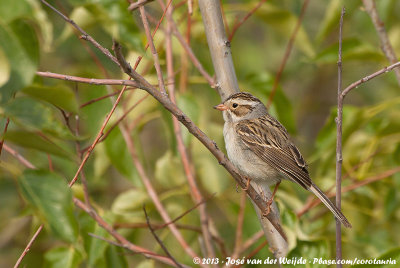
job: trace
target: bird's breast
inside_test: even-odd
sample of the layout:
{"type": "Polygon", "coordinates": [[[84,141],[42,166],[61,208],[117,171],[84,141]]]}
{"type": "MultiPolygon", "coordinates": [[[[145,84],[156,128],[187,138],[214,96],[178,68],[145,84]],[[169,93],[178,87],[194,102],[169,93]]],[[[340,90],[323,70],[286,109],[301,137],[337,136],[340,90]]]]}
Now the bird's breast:
{"type": "Polygon", "coordinates": [[[268,182],[268,184],[274,184],[280,180],[281,176],[279,172],[275,169],[271,167],[247,147],[236,132],[233,124],[229,123],[225,123],[224,128],[224,134],[225,144],[227,152],[228,157],[235,167],[240,170],[241,174],[253,180],[258,181],[268,182]]]}

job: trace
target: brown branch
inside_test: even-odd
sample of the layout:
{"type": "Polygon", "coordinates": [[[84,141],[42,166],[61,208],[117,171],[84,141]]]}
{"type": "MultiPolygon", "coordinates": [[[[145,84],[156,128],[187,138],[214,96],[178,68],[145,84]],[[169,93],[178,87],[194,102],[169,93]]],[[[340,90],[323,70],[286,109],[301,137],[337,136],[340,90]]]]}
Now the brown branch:
{"type": "MultiPolygon", "coordinates": [[[[73,202],[79,207],[89,214],[99,225],[101,227],[111,234],[115,238],[120,242],[123,247],[133,252],[142,254],[149,258],[154,259],[167,264],[174,266],[174,263],[168,258],[159,255],[152,252],[148,250],[135,245],[130,242],[117,232],[100,217],[93,209],[82,202],[78,199],[74,197],[73,202]]],[[[29,161],[19,154],[14,150],[5,144],[4,149],[11,154],[24,165],[28,168],[33,169],[37,168],[29,161]]],[[[40,226],[35,233],[34,237],[31,239],[23,253],[24,257],[36,239],[39,234],[42,230],[42,226],[40,226]]],[[[23,257],[22,255],[17,262],[21,262],[23,257]]],[[[13,267],[18,267],[17,265],[13,267]]]]}
{"type": "Polygon", "coordinates": [[[92,209],[78,199],[74,197],[73,200],[75,205],[86,212],[88,214],[98,223],[98,225],[104,229],[118,241],[121,245],[123,247],[135,253],[139,253],[144,255],[145,257],[159,261],[175,267],[179,267],[168,257],[161,256],[151,251],[133,244],[120,234],[92,209]]]}
{"type": "Polygon", "coordinates": [[[11,154],[12,155],[18,160],[19,160],[21,164],[22,164],[26,167],[32,169],[36,169],[36,167],[29,161],[20,154],[15,150],[10,147],[6,144],[3,145],[4,150],[11,154]]]}
{"type": "Polygon", "coordinates": [[[225,31],[228,36],[230,35],[230,31],[227,19],[225,15],[224,8],[223,9],[223,4],[222,0],[218,0],[220,1],[220,3],[222,18],[225,28],[225,31]]]}
{"type": "MultiPolygon", "coordinates": [[[[158,21],[156,26],[151,35],[151,38],[155,38],[154,37],[160,26],[165,16],[166,12],[167,9],[164,9],[163,13],[161,17],[158,21]]],[[[134,70],[136,70],[143,57],[141,56],[139,56],[136,61],[134,66],[134,70]]],[[[150,44],[148,40],[145,46],[145,52],[146,52],[150,44]]],[[[170,0],[167,5],[167,8],[172,2],[172,0],[170,0]]],[[[144,5],[138,5],[137,8],[139,8],[144,5]]],[[[131,11],[133,11],[129,9],[129,8],[127,9],[131,11]]],[[[151,0],[153,1],[155,0],[151,0]]],[[[149,41],[149,38],[148,39],[149,41]]]]}
{"type": "MultiPolygon", "coordinates": [[[[341,207],[341,197],[342,163],[342,131],[343,109],[343,99],[341,98],[342,88],[342,38],[343,22],[343,18],[345,13],[345,9],[343,6],[341,13],[340,21],[339,26],[339,40],[338,63],[337,61],[338,69],[338,75],[337,98],[338,102],[337,107],[337,116],[336,120],[337,126],[337,131],[336,154],[336,206],[340,211],[341,207]]],[[[341,229],[341,224],[340,220],[336,218],[336,260],[339,262],[336,267],[340,268],[343,266],[340,262],[342,258],[342,247],[341,238],[342,234],[341,229]]]]}
{"type": "Polygon", "coordinates": [[[19,267],[23,259],[30,249],[34,242],[35,241],[42,230],[44,225],[42,224],[41,224],[34,234],[29,242],[15,264],[14,267],[15,268],[19,267]]]}
{"type": "Polygon", "coordinates": [[[153,39],[151,35],[150,29],[147,18],[144,6],[140,6],[139,9],[147,38],[152,53],[154,64],[158,78],[159,88],[162,93],[166,93],[163,76],[162,73],[158,55],[157,51],[154,45],[153,39]]]}
{"type": "MultiPolygon", "coordinates": [[[[361,181],[358,181],[350,185],[343,188],[341,192],[341,193],[345,193],[351,191],[352,191],[358,188],[369,184],[386,178],[398,172],[400,172],[400,167],[398,167],[391,169],[383,172],[383,173],[370,177],[361,181]]],[[[303,208],[298,214],[299,215],[300,213],[300,216],[309,210],[317,206],[321,202],[319,199],[314,201],[312,204],[307,207],[303,208]]],[[[336,196],[336,192],[331,192],[326,194],[330,198],[336,196]]]]}
{"type": "Polygon", "coordinates": [[[176,265],[178,267],[182,268],[182,267],[171,254],[161,240],[156,234],[151,225],[150,222],[148,215],[145,208],[145,205],[143,205],[143,209],[148,227],[153,236],[157,242],[161,247],[166,254],[176,265]]]}
{"type": "MultiPolygon", "coordinates": [[[[152,86],[143,78],[135,72],[125,60],[120,50],[119,44],[115,44],[116,49],[115,50],[117,59],[120,61],[120,64],[125,72],[140,83],[140,88],[146,91],[150,94],[178,119],[189,131],[192,134],[212,153],[222,166],[226,168],[243,189],[246,189],[247,180],[241,176],[239,172],[220,150],[218,148],[216,144],[211,140],[191,121],[189,117],[185,114],[165,95],[152,86]]],[[[266,205],[262,198],[257,193],[251,185],[247,192],[249,196],[257,205],[262,211],[265,211],[266,205]]],[[[267,218],[271,221],[271,223],[286,240],[286,237],[277,219],[268,214],[267,218]]]]}
{"type": "MultiPolygon", "coordinates": [[[[398,58],[390,42],[389,38],[385,29],[383,21],[380,18],[376,8],[375,1],[373,0],[363,0],[363,2],[365,9],[371,18],[373,24],[378,34],[379,40],[380,38],[381,48],[384,53],[390,64],[395,64],[398,60],[398,58]]],[[[400,85],[400,69],[397,69],[393,72],[395,72],[396,78],[399,85],[400,85]]]]}
{"type": "MultiPolygon", "coordinates": [[[[80,109],[81,108],[85,107],[94,103],[102,100],[105,99],[112,97],[119,94],[120,92],[121,91],[116,91],[118,92],[115,92],[99,97],[86,102],[80,105],[80,109]]],[[[128,90],[126,91],[131,90],[136,88],[130,87],[125,90],[128,90]]]]}
{"type": "Polygon", "coordinates": [[[244,215],[246,204],[246,192],[242,191],[240,199],[240,206],[238,216],[236,229],[235,244],[232,256],[232,259],[236,259],[241,256],[239,255],[241,251],[242,245],[243,226],[244,220],[244,215]]]}
{"type": "Polygon", "coordinates": [[[128,8],[129,11],[133,11],[138,8],[147,4],[155,0],[137,0],[139,1],[130,4],[128,8]]]}
{"type": "MultiPolygon", "coordinates": [[[[146,91],[158,101],[180,121],[189,131],[193,135],[209,150],[223,167],[227,170],[243,189],[245,189],[247,181],[226,157],[218,148],[216,144],[210,139],[175,105],[174,105],[166,95],[161,93],[130,67],[130,65],[126,62],[121,53],[119,44],[115,44],[117,57],[121,61],[121,65],[124,71],[130,76],[137,81],[137,87],[146,91]]],[[[261,197],[257,193],[252,186],[251,186],[247,192],[249,196],[257,205],[261,211],[265,211],[267,208],[261,197]]],[[[286,241],[286,237],[278,221],[269,215],[267,218],[271,221],[271,223],[286,241]]],[[[124,80],[115,80],[122,84],[123,83],[127,85],[133,85],[134,81],[124,80]]],[[[57,74],[51,78],[67,80],[63,78],[66,76],[57,74]]],[[[86,83],[90,83],[92,79],[88,79],[86,83]]],[[[85,81],[85,80],[78,81],[85,83],[85,81]]],[[[43,73],[47,75],[52,73],[43,73]]],[[[100,81],[104,79],[96,79],[100,81]]]]}
{"type": "MultiPolygon", "coordinates": [[[[316,200],[320,200],[313,195],[310,195],[307,199],[302,209],[299,210],[296,214],[298,218],[302,216],[305,213],[312,208],[313,208],[320,203],[316,200]]],[[[342,179],[344,179],[351,176],[351,173],[355,171],[359,168],[365,163],[372,159],[380,150],[376,150],[376,151],[355,165],[353,166],[348,170],[346,172],[343,176],[342,179]]],[[[334,183],[332,186],[328,188],[325,192],[328,196],[335,187],[334,183]]]]}
{"type": "Polygon", "coordinates": [[[282,74],[287,62],[293,48],[294,43],[296,39],[298,31],[299,30],[309,3],[309,0],[305,0],[302,6],[301,11],[294,29],[292,34],[291,35],[288,43],[286,47],[284,55],[275,77],[273,86],[267,102],[267,108],[269,108],[272,103],[273,100],[277,90],[282,74]]]}
{"type": "MultiPolygon", "coordinates": [[[[212,141],[199,129],[194,124],[180,109],[173,104],[165,94],[162,94],[157,90],[134,70],[131,67],[124,59],[120,50],[121,49],[119,45],[114,44],[114,48],[116,53],[117,58],[120,57],[117,64],[140,85],[138,87],[147,91],[156,99],[168,110],[174,114],[178,119],[182,123],[187,127],[190,133],[191,133],[202,142],[205,147],[212,152],[219,162],[222,165],[227,169],[238,182],[242,188],[246,188],[246,179],[241,177],[238,171],[219,149],[217,148],[216,144],[212,141]]],[[[248,194],[262,211],[265,211],[266,206],[262,199],[252,187],[249,187],[248,194]]],[[[269,216],[267,217],[271,222],[271,223],[285,239],[287,239],[279,223],[278,219],[269,216]]],[[[222,97],[226,94],[225,89],[228,89],[227,84],[223,83],[221,86],[224,88],[224,92],[220,92],[222,97]]],[[[106,54],[110,59],[114,61],[114,56],[106,54]]],[[[231,90],[235,91],[237,86],[232,86],[231,90]]],[[[232,66],[232,62],[226,62],[232,66]]],[[[228,79],[227,82],[232,80],[228,79]]],[[[219,78],[220,80],[223,76],[219,78]]],[[[218,82],[223,82],[222,80],[218,82]]]]}
{"type": "Polygon", "coordinates": [[[3,147],[4,141],[4,137],[7,131],[10,120],[11,119],[7,118],[6,121],[4,129],[3,128],[2,139],[0,141],[0,155],[1,155],[3,147]]]}
{"type": "MultiPolygon", "coordinates": [[[[128,149],[131,155],[132,160],[149,195],[156,207],[161,216],[165,222],[170,222],[171,219],[165,209],[161,202],[146,173],[144,168],[138,158],[134,144],[129,134],[126,130],[122,125],[120,128],[128,149]]],[[[127,74],[140,83],[140,88],[152,88],[152,93],[162,97],[169,100],[167,94],[156,89],[134,70],[130,66],[125,60],[123,56],[121,51],[121,47],[118,43],[114,41],[113,47],[116,56],[122,65],[120,65],[127,74]]],[[[186,242],[181,234],[174,224],[169,224],[169,228],[185,251],[192,257],[197,257],[196,254],[186,242]]]]}
{"type": "Polygon", "coordinates": [[[378,76],[388,72],[400,66],[400,61],[399,61],[395,63],[378,71],[367,76],[353,83],[344,89],[341,94],[341,98],[344,99],[345,96],[352,90],[362,84],[378,76]]]}
{"type": "MultiPolygon", "coordinates": [[[[174,132],[176,137],[178,150],[180,155],[184,171],[189,185],[192,198],[198,204],[203,198],[196,181],[195,175],[192,169],[192,165],[186,147],[184,143],[180,124],[176,117],[172,116],[174,132]]],[[[169,8],[167,11],[167,20],[166,43],[166,59],[167,65],[168,85],[168,89],[172,103],[176,105],[175,86],[175,76],[173,62],[172,32],[173,31],[172,22],[172,15],[173,9],[169,8]]],[[[204,240],[208,255],[209,258],[214,258],[216,257],[212,242],[212,238],[208,226],[209,220],[206,209],[206,205],[204,202],[199,209],[201,227],[204,240]]],[[[160,4],[163,2],[160,0],[160,4]]]]}
{"type": "Polygon", "coordinates": [[[206,71],[201,63],[194,53],[187,41],[185,39],[180,32],[177,26],[173,21],[171,18],[172,23],[173,31],[174,36],[177,38],[182,47],[185,51],[193,64],[195,67],[199,72],[205,79],[209,85],[213,88],[215,87],[215,81],[213,77],[206,71]]]}
{"type": "MultiPolygon", "coordinates": [[[[156,208],[159,213],[164,221],[165,222],[170,222],[172,221],[165,208],[161,202],[142,164],[138,158],[134,144],[133,140],[131,139],[130,135],[126,130],[124,126],[121,126],[120,129],[125,141],[133,163],[137,170],[140,178],[156,208]]],[[[179,243],[186,252],[189,255],[193,258],[198,256],[197,255],[185,240],[180,232],[173,223],[168,225],[169,228],[179,243]]],[[[156,92],[160,93],[159,91],[156,92]]]]}
{"type": "Polygon", "coordinates": [[[233,28],[232,31],[229,36],[228,40],[231,42],[236,32],[250,17],[251,16],[259,9],[266,0],[261,0],[254,8],[239,21],[236,22],[232,28],[233,28]]]}
{"type": "Polygon", "coordinates": [[[72,20],[54,7],[44,0],[40,1],[47,6],[55,12],[60,16],[68,23],[70,24],[77,30],[82,34],[81,38],[90,42],[97,48],[105,55],[118,65],[118,62],[117,62],[115,57],[111,54],[109,50],[103,47],[94,39],[86,32],[81,28],[72,20]]]}
{"type": "Polygon", "coordinates": [[[120,92],[116,100],[113,105],[112,109],[111,110],[108,114],[101,127],[95,139],[87,151],[81,162],[75,175],[69,184],[70,188],[75,183],[78,178],[79,175],[87,161],[93,150],[98,143],[100,139],[103,135],[103,132],[109,121],[116,108],[119,103],[124,92],[126,88],[126,86],[124,86],[122,90],[120,92]]]}
{"type": "MultiPolygon", "coordinates": [[[[49,72],[41,72],[39,71],[35,73],[40,76],[45,77],[63,80],[83,83],[95,85],[122,85],[137,88],[139,87],[139,83],[135,81],[130,80],[110,79],[104,79],[86,78],[68,75],[60,74],[49,72]]],[[[119,90],[119,92],[117,94],[121,92],[119,90]]]]}
{"type": "Polygon", "coordinates": [[[239,256],[244,252],[246,251],[261,238],[265,235],[264,234],[263,231],[260,231],[256,233],[251,237],[245,241],[242,245],[241,250],[239,254],[239,256]]]}

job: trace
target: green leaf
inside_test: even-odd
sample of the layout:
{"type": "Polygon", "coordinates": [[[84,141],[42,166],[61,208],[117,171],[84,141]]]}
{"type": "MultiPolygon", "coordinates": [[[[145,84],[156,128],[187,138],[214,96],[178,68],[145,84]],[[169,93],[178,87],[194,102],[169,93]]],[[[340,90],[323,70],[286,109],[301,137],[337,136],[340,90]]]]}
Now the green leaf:
{"type": "MultiPolygon", "coordinates": [[[[182,94],[178,95],[177,102],[178,107],[196,124],[198,124],[200,113],[200,111],[198,101],[192,94],[186,93],[187,94],[182,94]]],[[[192,136],[184,126],[181,126],[183,139],[185,144],[188,145],[190,140],[192,136]]]]}
{"type": "MultiPolygon", "coordinates": [[[[285,37],[290,38],[294,30],[296,24],[299,18],[293,14],[286,9],[282,9],[269,3],[264,3],[257,11],[255,14],[259,17],[265,22],[273,26],[273,29],[277,31],[285,37]]],[[[294,44],[308,57],[314,57],[315,53],[313,46],[308,37],[307,33],[301,25],[297,34],[296,39],[294,44]]]]}
{"type": "Polygon", "coordinates": [[[26,170],[20,180],[21,189],[23,195],[30,205],[34,207],[39,217],[45,219],[45,220],[54,234],[61,239],[71,243],[76,242],[78,235],[78,225],[74,215],[74,206],[72,200],[72,193],[65,179],[54,173],[42,170],[26,170]]]}
{"type": "Polygon", "coordinates": [[[49,137],[45,138],[41,135],[35,132],[26,131],[22,130],[9,130],[4,137],[6,140],[16,144],[23,147],[35,149],[41,151],[52,154],[75,160],[75,154],[71,151],[66,143],[59,141],[55,142],[48,138],[49,137]]]}
{"type": "Polygon", "coordinates": [[[24,93],[31,96],[45,101],[55,106],[67,111],[71,112],[78,113],[78,105],[74,94],[71,89],[65,86],[60,85],[56,86],[46,86],[35,84],[37,85],[32,85],[25,88],[23,90],[24,93]]]}
{"type": "Polygon", "coordinates": [[[27,2],[26,0],[13,1],[5,0],[0,0],[0,19],[5,22],[8,22],[16,18],[25,16],[30,15],[32,11],[30,6],[27,2]]]}
{"type": "Polygon", "coordinates": [[[122,214],[130,212],[139,210],[142,214],[142,208],[143,204],[147,202],[149,199],[148,195],[144,190],[136,188],[137,189],[132,189],[124,192],[117,196],[112,205],[111,209],[114,213],[118,214],[122,214]]]}
{"type": "Polygon", "coordinates": [[[340,18],[341,8],[342,4],[340,0],[331,0],[329,4],[326,6],[326,10],[324,16],[323,15],[323,20],[320,24],[320,27],[316,36],[316,40],[319,44],[323,39],[334,29],[338,27],[338,23],[340,18]]]}
{"type": "MultiPolygon", "coordinates": [[[[291,103],[284,93],[279,84],[269,111],[272,115],[276,114],[277,119],[281,122],[290,133],[295,134],[296,132],[296,126],[294,116],[293,108],[291,103]]],[[[268,72],[261,73],[248,75],[246,79],[247,82],[251,84],[248,87],[256,91],[256,96],[263,101],[266,105],[267,99],[272,89],[273,85],[273,78],[268,72]]]]}
{"type": "Polygon", "coordinates": [[[107,155],[109,158],[109,160],[120,173],[134,181],[138,178],[137,172],[133,164],[132,159],[128,150],[124,139],[119,129],[115,128],[104,141],[105,146],[107,155]]]}
{"type": "MultiPolygon", "coordinates": [[[[372,61],[384,61],[385,59],[382,53],[377,49],[368,45],[366,42],[363,42],[358,39],[354,38],[350,38],[348,39],[344,39],[342,43],[342,50],[343,60],[359,60],[363,61],[367,60],[372,61]]],[[[315,59],[316,63],[336,63],[338,58],[338,43],[334,43],[336,44],[331,45],[316,55],[315,59]]]]}
{"type": "Polygon", "coordinates": [[[384,268],[394,267],[395,265],[400,263],[400,248],[398,247],[393,249],[392,249],[378,257],[376,260],[389,261],[393,262],[391,263],[383,264],[385,263],[379,264],[380,263],[374,264],[361,264],[355,265],[352,267],[358,268],[356,267],[369,268],[373,268],[377,267],[384,268]]]}
{"type": "Polygon", "coordinates": [[[8,61],[11,67],[11,73],[8,82],[1,87],[0,90],[1,97],[0,102],[7,102],[13,94],[21,89],[25,86],[31,83],[37,68],[39,60],[39,44],[33,28],[27,21],[20,19],[13,21],[7,25],[0,22],[0,46],[2,46],[4,54],[8,57],[8,61]]]}
{"type": "Polygon", "coordinates": [[[41,132],[52,135],[52,136],[62,138],[73,139],[75,138],[67,127],[63,124],[60,121],[55,115],[55,111],[50,107],[44,103],[40,102],[28,97],[19,97],[9,102],[4,108],[4,112],[5,116],[9,118],[20,127],[29,131],[41,132]]]}
{"type": "MultiPolygon", "coordinates": [[[[303,260],[305,258],[311,261],[312,265],[311,267],[315,268],[320,267],[327,267],[327,265],[325,264],[313,264],[312,262],[314,258],[321,258],[324,260],[330,259],[329,256],[329,249],[328,240],[308,241],[303,241],[299,240],[298,239],[296,248],[291,251],[288,255],[287,258],[296,258],[300,259],[302,256],[303,260]]],[[[293,263],[289,265],[283,265],[283,267],[293,267],[293,263]]]]}
{"type": "Polygon", "coordinates": [[[104,267],[95,264],[98,262],[103,262],[105,250],[110,244],[98,238],[89,235],[90,232],[100,237],[110,238],[110,236],[106,230],[99,226],[97,222],[93,220],[90,216],[82,211],[79,214],[79,219],[81,235],[83,239],[85,251],[87,252],[87,257],[88,267],[104,267]]]}
{"type": "Polygon", "coordinates": [[[167,188],[176,187],[183,184],[185,180],[185,176],[183,172],[182,162],[178,156],[174,156],[169,149],[162,157],[157,160],[155,167],[155,177],[160,185],[167,188]]]}
{"type": "Polygon", "coordinates": [[[53,268],[57,268],[61,267],[66,268],[74,268],[79,267],[79,265],[82,261],[82,256],[80,252],[76,250],[73,246],[69,246],[71,247],[60,247],[54,248],[47,252],[44,257],[46,262],[44,267],[53,268]]]}
{"type": "Polygon", "coordinates": [[[3,50],[1,46],[0,47],[0,88],[9,80],[10,76],[11,69],[10,64],[8,61],[8,59],[3,50]]]}
{"type": "Polygon", "coordinates": [[[125,253],[122,248],[113,246],[107,248],[105,256],[107,265],[107,267],[119,268],[123,268],[128,267],[128,264],[124,256],[126,254],[125,253]]]}

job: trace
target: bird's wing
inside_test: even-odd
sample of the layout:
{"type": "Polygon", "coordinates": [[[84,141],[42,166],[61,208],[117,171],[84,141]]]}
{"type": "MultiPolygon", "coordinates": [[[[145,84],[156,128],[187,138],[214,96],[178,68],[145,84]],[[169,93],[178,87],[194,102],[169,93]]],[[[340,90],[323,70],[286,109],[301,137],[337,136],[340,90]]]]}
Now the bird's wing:
{"type": "Polygon", "coordinates": [[[236,131],[245,145],[259,157],[269,165],[277,170],[291,180],[299,184],[306,189],[309,189],[312,183],[308,173],[306,162],[295,145],[291,142],[288,134],[285,128],[275,119],[268,115],[256,119],[248,120],[244,120],[238,123],[235,128],[236,131]]]}

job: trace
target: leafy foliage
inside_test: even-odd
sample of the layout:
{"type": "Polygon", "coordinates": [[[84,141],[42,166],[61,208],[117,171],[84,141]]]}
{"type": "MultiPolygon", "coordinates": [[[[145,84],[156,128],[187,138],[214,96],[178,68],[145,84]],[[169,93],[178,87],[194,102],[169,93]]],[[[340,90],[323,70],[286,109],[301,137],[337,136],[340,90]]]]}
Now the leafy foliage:
{"type": "MultiPolygon", "coordinates": [[[[113,241],[112,237],[86,213],[74,206],[73,198],[84,199],[83,186],[80,179],[71,190],[67,185],[74,175],[86,148],[91,145],[116,97],[99,98],[120,90],[120,86],[100,86],[53,80],[35,75],[36,71],[47,71],[92,78],[126,78],[114,64],[84,40],[56,14],[38,1],[28,0],[12,1],[0,0],[0,134],[6,145],[33,164],[37,169],[31,170],[3,147],[0,165],[0,196],[1,206],[0,267],[9,267],[13,265],[39,224],[46,225],[21,264],[33,267],[163,267],[167,266],[137,254],[132,254],[100,238],[113,241]],[[9,122],[7,133],[2,133],[8,118],[9,122]]],[[[343,194],[342,209],[354,227],[343,234],[343,258],[388,259],[400,260],[400,193],[400,122],[399,86],[393,73],[388,73],[353,90],[346,98],[343,119],[343,189],[351,189],[343,194]]],[[[308,161],[314,182],[324,189],[332,188],[335,176],[337,53],[338,49],[337,34],[340,9],[344,0],[312,1],[311,0],[269,111],[284,124],[308,161]]],[[[121,228],[129,224],[146,225],[143,209],[144,204],[154,225],[164,223],[140,177],[122,131],[116,126],[95,149],[83,169],[88,185],[90,200],[97,213],[132,243],[164,255],[147,228],[121,228]]],[[[172,220],[195,206],[177,147],[176,134],[170,114],[149,96],[120,123],[127,129],[136,149],[136,155],[172,220]]],[[[271,93],[277,71],[301,10],[301,2],[272,0],[265,3],[239,28],[232,41],[231,48],[241,89],[254,94],[266,103],[271,93]]],[[[138,56],[144,56],[137,70],[152,83],[157,84],[151,53],[145,50],[147,40],[137,11],[129,13],[127,1],[70,1],[57,2],[56,6],[105,47],[110,49],[113,37],[123,44],[125,54],[133,67],[138,56]]],[[[231,255],[234,247],[240,197],[227,173],[201,144],[182,127],[183,138],[200,191],[205,198],[216,193],[206,204],[213,236],[216,255],[220,260],[231,255]]],[[[334,219],[320,204],[299,218],[296,213],[302,210],[310,194],[289,182],[284,182],[276,195],[290,245],[289,257],[335,259],[334,219]]],[[[177,104],[220,148],[224,148],[222,133],[223,122],[220,114],[212,109],[220,100],[189,60],[180,44],[173,39],[177,104]]],[[[360,1],[346,1],[346,9],[343,46],[343,84],[347,85],[389,64],[381,50],[376,32],[360,1]]],[[[190,29],[190,46],[208,73],[213,73],[200,13],[195,3],[190,29]]],[[[397,56],[400,52],[399,0],[375,1],[397,56]]],[[[202,251],[200,216],[196,208],[178,221],[185,241],[199,256],[202,251]]],[[[233,28],[237,17],[243,18],[259,1],[222,1],[229,31],[233,28]]],[[[167,227],[155,231],[179,262],[192,266],[193,262],[167,227]]],[[[106,134],[118,119],[146,93],[135,90],[127,90],[105,130],[106,134]]],[[[246,202],[242,242],[261,229],[251,203],[246,202]]],[[[188,30],[186,5],[173,1],[175,8],[173,17],[183,34],[188,30]]],[[[165,71],[165,21],[154,36],[163,71],[165,71]]],[[[163,12],[156,0],[146,5],[152,30],[163,12]]],[[[273,257],[267,246],[251,258],[273,257]]],[[[245,257],[261,243],[262,238],[239,257],[245,257]]]]}

